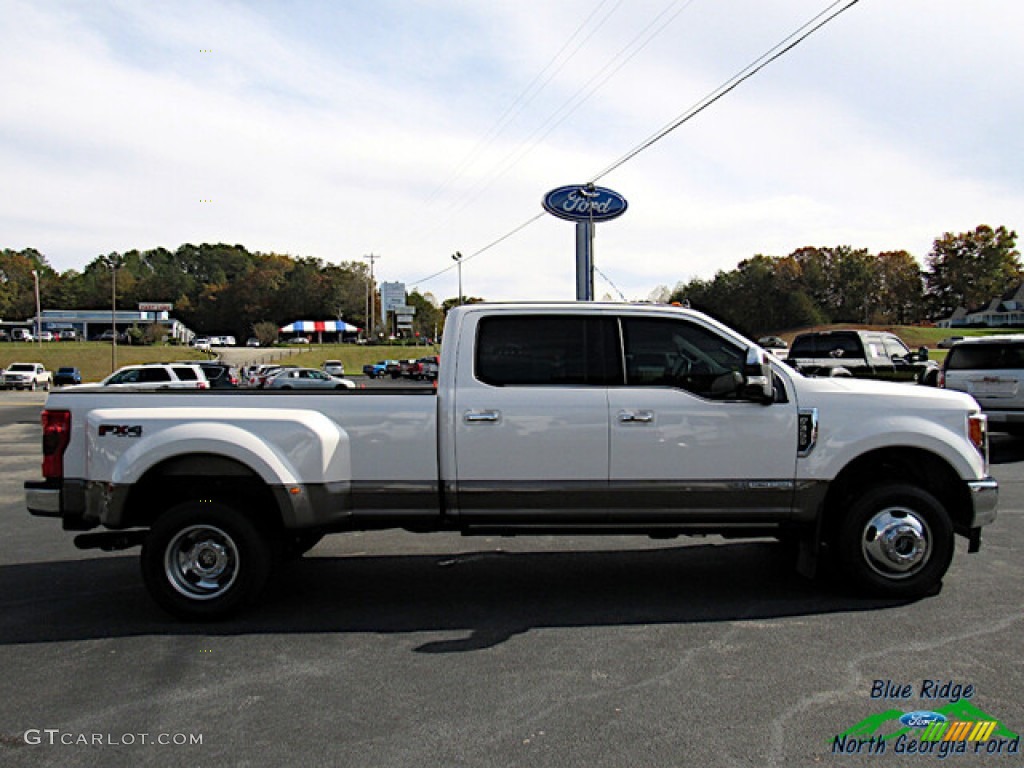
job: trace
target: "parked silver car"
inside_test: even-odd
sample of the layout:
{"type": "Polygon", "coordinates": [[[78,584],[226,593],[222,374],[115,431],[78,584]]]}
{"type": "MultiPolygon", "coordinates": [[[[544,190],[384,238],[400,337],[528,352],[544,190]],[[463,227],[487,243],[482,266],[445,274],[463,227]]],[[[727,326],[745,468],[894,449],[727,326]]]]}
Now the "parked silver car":
{"type": "Polygon", "coordinates": [[[988,418],[990,430],[1024,435],[1024,333],[963,339],[954,344],[947,355],[939,379],[940,386],[966,392],[975,398],[988,418]]]}
{"type": "Polygon", "coordinates": [[[309,368],[298,368],[286,367],[277,372],[270,378],[265,386],[269,389],[354,389],[356,385],[352,381],[331,376],[321,370],[309,368]]]}

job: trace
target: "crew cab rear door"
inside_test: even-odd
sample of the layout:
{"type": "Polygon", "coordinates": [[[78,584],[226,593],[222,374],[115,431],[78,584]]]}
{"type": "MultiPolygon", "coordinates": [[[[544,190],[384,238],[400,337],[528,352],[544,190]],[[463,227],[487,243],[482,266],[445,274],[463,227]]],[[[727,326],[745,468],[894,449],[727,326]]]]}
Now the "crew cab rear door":
{"type": "Polygon", "coordinates": [[[457,382],[450,425],[454,438],[456,511],[464,521],[497,522],[505,517],[518,523],[547,523],[592,517],[604,508],[608,476],[609,433],[607,384],[622,381],[616,322],[613,317],[570,313],[496,311],[469,319],[463,339],[474,344],[460,344],[457,382]]]}
{"type": "Polygon", "coordinates": [[[625,518],[699,523],[702,518],[722,522],[724,514],[734,514],[737,523],[788,519],[792,508],[797,449],[797,408],[794,402],[776,402],[766,405],[740,398],[746,347],[689,317],[656,317],[624,315],[621,319],[626,378],[624,386],[608,389],[611,434],[609,506],[625,518]]]}

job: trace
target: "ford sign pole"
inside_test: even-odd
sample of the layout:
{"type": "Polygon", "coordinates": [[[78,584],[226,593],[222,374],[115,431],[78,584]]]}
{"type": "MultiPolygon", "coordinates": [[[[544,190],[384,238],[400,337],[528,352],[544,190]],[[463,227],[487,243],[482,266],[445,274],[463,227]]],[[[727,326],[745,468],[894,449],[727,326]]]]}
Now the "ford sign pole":
{"type": "Polygon", "coordinates": [[[544,209],[556,217],[575,222],[576,226],[576,298],[580,301],[593,301],[593,241],[595,233],[595,222],[612,220],[626,211],[627,203],[623,197],[614,191],[588,183],[561,187],[548,192],[542,202],[544,209]]]}
{"type": "Polygon", "coordinates": [[[588,220],[576,222],[576,301],[593,301],[594,297],[593,264],[593,247],[594,227],[593,222],[588,220]]]}

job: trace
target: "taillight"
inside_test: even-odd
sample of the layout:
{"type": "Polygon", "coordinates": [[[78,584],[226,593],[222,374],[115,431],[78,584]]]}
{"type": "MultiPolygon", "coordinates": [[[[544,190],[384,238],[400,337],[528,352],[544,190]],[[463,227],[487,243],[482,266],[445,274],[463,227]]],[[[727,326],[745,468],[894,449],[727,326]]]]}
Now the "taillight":
{"type": "Polygon", "coordinates": [[[71,412],[64,410],[43,410],[41,417],[43,432],[43,451],[42,474],[47,479],[61,479],[64,473],[63,458],[71,437],[71,412]]]}
{"type": "Polygon", "coordinates": [[[946,382],[946,374],[944,370],[940,370],[938,373],[937,382],[937,387],[941,388],[945,388],[946,382]]]}

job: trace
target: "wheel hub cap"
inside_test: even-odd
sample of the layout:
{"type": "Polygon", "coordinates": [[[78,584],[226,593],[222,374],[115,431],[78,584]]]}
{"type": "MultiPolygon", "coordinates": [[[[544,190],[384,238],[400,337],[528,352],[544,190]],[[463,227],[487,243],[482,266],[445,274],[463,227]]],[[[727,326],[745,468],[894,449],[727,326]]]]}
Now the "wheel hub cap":
{"type": "Polygon", "coordinates": [[[179,593],[191,599],[206,600],[215,598],[225,593],[234,583],[238,575],[239,555],[236,544],[226,532],[213,526],[199,525],[182,530],[172,539],[165,551],[164,563],[167,580],[179,593]]]}
{"type": "Polygon", "coordinates": [[[213,541],[203,541],[197,545],[188,553],[189,569],[201,576],[208,578],[215,578],[227,568],[228,558],[225,547],[213,541]]]}
{"type": "Polygon", "coordinates": [[[867,562],[877,571],[888,576],[899,575],[908,576],[922,568],[930,555],[929,532],[926,524],[909,509],[893,508],[881,511],[870,519],[865,528],[862,546],[867,562]]]}

